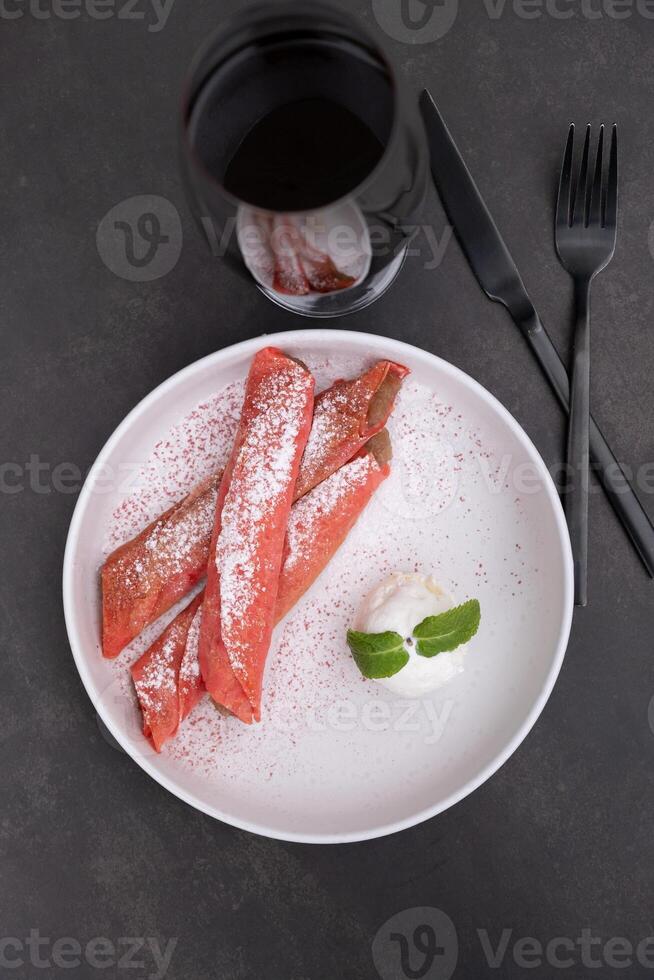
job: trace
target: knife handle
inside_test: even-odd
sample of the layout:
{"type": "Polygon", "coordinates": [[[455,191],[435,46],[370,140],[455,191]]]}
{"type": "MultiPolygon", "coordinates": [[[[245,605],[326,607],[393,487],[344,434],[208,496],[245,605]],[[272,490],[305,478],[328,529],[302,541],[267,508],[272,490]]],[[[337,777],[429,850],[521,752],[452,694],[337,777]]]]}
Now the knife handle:
{"type": "MultiPolygon", "coordinates": [[[[591,414],[590,425],[590,458],[592,467],[614,510],[628,533],[650,576],[654,577],[654,528],[640,501],[598,426],[591,414]]],[[[570,409],[570,384],[566,369],[553,343],[535,311],[528,318],[517,322],[567,414],[570,409]]]]}

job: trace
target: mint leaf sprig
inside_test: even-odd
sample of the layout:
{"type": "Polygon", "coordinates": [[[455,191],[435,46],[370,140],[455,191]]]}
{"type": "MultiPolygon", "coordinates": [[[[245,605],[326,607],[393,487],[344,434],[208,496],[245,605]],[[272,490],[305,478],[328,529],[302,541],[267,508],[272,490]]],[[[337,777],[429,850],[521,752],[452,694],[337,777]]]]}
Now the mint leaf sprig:
{"type": "MultiPolygon", "coordinates": [[[[428,617],[413,629],[412,636],[416,642],[416,653],[426,658],[431,658],[443,652],[448,652],[469,641],[477,632],[480,624],[481,614],[479,600],[473,599],[438,615],[428,617]]],[[[347,634],[347,642],[356,663],[364,677],[371,679],[381,679],[393,676],[407,664],[410,658],[404,638],[398,632],[390,631],[375,634],[349,630],[347,634]]]]}
{"type": "Polygon", "coordinates": [[[416,648],[419,655],[430,658],[440,653],[451,651],[470,640],[477,632],[480,624],[481,614],[478,600],[472,599],[439,615],[428,617],[413,629],[413,635],[417,641],[416,648]]]}
{"type": "Polygon", "coordinates": [[[404,639],[400,634],[391,631],[375,634],[348,630],[347,641],[355,661],[361,672],[366,678],[373,679],[386,678],[392,676],[404,667],[409,660],[409,655],[404,646],[404,639]]]}

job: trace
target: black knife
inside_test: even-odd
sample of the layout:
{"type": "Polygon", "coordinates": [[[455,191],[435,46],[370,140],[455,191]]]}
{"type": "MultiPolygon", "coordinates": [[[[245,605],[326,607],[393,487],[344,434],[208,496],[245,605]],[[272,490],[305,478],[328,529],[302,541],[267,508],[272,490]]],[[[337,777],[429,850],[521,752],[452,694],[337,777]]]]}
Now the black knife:
{"type": "MultiPolygon", "coordinates": [[[[430,152],[432,177],[451,225],[478,281],[490,299],[504,305],[524,335],[564,408],[568,412],[570,390],[568,374],[532,303],[516,266],[444,121],[429,92],[425,89],[421,95],[420,104],[430,152]]],[[[591,417],[590,440],[590,455],[593,468],[613,507],[623,524],[650,575],[654,578],[654,528],[650,520],[595,421],[591,417]]]]}

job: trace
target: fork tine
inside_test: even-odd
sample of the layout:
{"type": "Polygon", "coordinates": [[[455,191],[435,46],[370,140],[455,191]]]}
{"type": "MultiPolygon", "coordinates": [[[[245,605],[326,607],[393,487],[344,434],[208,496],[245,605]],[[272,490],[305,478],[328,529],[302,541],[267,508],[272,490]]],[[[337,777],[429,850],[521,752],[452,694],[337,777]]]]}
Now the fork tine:
{"type": "Polygon", "coordinates": [[[601,222],[602,200],[602,185],[603,151],[604,125],[602,125],[600,128],[595,167],[590,204],[588,212],[587,226],[600,226],[601,222]]]}
{"type": "Polygon", "coordinates": [[[566,227],[570,225],[571,217],[571,179],[575,128],[574,123],[570,125],[564,154],[560,177],[558,197],[557,201],[556,222],[557,227],[562,226],[566,227]]]}
{"type": "Polygon", "coordinates": [[[617,133],[617,125],[614,124],[612,131],[608,180],[605,203],[604,218],[604,226],[615,229],[617,225],[618,181],[617,133]]]}
{"type": "Polygon", "coordinates": [[[585,219],[588,212],[589,182],[588,184],[590,136],[591,136],[591,124],[588,124],[585,138],[580,172],[577,184],[574,193],[574,201],[572,219],[573,226],[576,222],[585,223],[585,219]]]}

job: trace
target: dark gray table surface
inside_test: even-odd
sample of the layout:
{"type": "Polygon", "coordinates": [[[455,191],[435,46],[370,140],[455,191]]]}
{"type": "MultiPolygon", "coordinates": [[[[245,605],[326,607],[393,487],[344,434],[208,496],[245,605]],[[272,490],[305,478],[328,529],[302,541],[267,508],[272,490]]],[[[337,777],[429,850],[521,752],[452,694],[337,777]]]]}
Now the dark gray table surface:
{"type": "MultiPolygon", "coordinates": [[[[498,775],[463,802],[422,826],[376,842],[334,847],[298,846],[257,838],[207,818],[171,796],[103,738],[71,657],[62,614],[60,575],[67,528],[76,501],[75,468],[84,473],[113,429],[138,400],[167,376],[211,351],[258,334],[308,325],[274,306],[208,253],[186,209],[176,164],[175,107],[183,75],[193,51],[221,16],[241,4],[175,1],[163,29],[142,0],[125,16],[124,0],[102,8],[105,20],[75,9],[7,0],[2,9],[1,253],[2,615],[0,865],[0,976],[160,976],[155,951],[175,939],[168,980],[369,980],[378,976],[371,949],[377,932],[388,945],[381,977],[449,978],[458,937],[455,977],[649,976],[654,965],[654,943],[630,954],[621,936],[635,947],[654,932],[654,735],[652,621],[654,589],[601,494],[592,496],[590,606],[576,614],[566,662],[550,702],[531,734],[498,775]],[[153,282],[131,282],[109,271],[96,251],[97,224],[114,204],[143,193],[172,201],[182,217],[183,249],[174,270],[153,282]],[[401,944],[387,937],[390,916],[420,906],[438,909],[451,920],[431,969],[392,967],[401,944]],[[539,958],[526,936],[544,946],[562,936],[575,951],[552,945],[539,958]],[[502,942],[499,966],[492,970],[484,949],[502,942]],[[127,959],[126,937],[141,937],[141,950],[127,959]],[[112,945],[84,950],[98,936],[112,945]]],[[[619,122],[622,140],[622,207],[617,254],[594,292],[593,402],[596,415],[620,458],[646,475],[653,459],[654,273],[654,36],[653,3],[558,0],[558,5],[464,0],[448,33],[429,44],[386,39],[410,86],[430,85],[516,257],[545,323],[564,352],[570,335],[571,284],[553,254],[552,215],[558,164],[569,121],[619,122]]],[[[439,354],[480,380],[517,417],[551,465],[562,457],[563,418],[529,353],[503,311],[485,301],[454,241],[435,270],[414,256],[391,291],[373,307],[337,325],[399,338],[439,354]]],[[[446,220],[432,192],[424,216],[440,239],[446,220]]],[[[370,1],[356,0],[351,5],[378,31],[370,1]]],[[[414,919],[405,914],[398,927],[412,943],[414,919]]],[[[644,501],[654,515],[651,485],[644,501]]]]}

